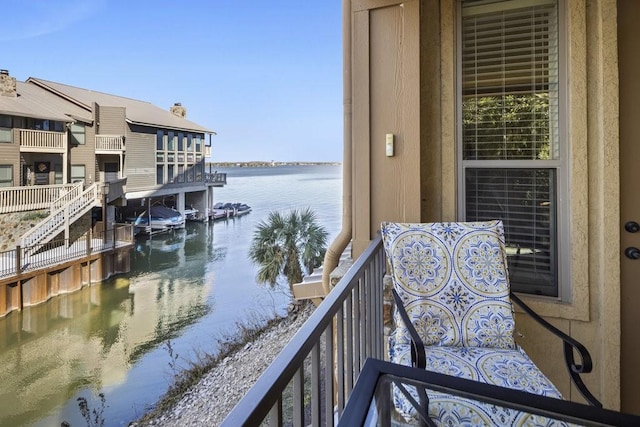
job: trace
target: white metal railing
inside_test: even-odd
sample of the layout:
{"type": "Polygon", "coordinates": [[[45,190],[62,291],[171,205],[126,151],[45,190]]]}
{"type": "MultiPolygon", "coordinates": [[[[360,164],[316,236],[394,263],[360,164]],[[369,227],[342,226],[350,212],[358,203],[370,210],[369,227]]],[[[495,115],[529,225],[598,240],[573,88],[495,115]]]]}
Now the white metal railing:
{"type": "Polygon", "coordinates": [[[94,183],[76,197],[56,210],[51,212],[49,216],[45,218],[21,237],[20,247],[28,247],[45,243],[49,241],[85,213],[89,211],[94,206],[100,206],[100,201],[97,184],[94,183]]]}
{"type": "Polygon", "coordinates": [[[124,136],[118,135],[95,135],[95,151],[112,151],[116,152],[125,150],[124,142],[124,136]]]}
{"type": "Polygon", "coordinates": [[[0,188],[0,213],[7,213],[28,211],[42,209],[49,209],[54,201],[74,188],[78,184],[57,184],[53,185],[46,185],[28,186],[0,188]]]}
{"type": "Polygon", "coordinates": [[[66,133],[62,132],[47,131],[24,129],[20,129],[20,148],[39,149],[46,151],[52,151],[61,152],[67,149],[67,137],[66,133]]]}
{"type": "Polygon", "coordinates": [[[223,421],[223,426],[235,426],[260,425],[264,420],[270,425],[279,426],[291,422],[294,426],[311,425],[316,426],[323,425],[332,426],[340,417],[365,360],[369,357],[384,359],[383,330],[383,279],[385,271],[385,257],[381,239],[379,235],[370,245],[328,295],[254,385],[223,421]],[[293,405],[283,412],[283,393],[291,381],[293,385],[293,405]],[[310,388],[305,390],[305,359],[310,356],[310,388]],[[305,411],[310,413],[310,419],[305,419],[305,411]],[[323,343],[325,351],[320,351],[323,343]],[[304,410],[307,404],[310,411],[304,410]]]}

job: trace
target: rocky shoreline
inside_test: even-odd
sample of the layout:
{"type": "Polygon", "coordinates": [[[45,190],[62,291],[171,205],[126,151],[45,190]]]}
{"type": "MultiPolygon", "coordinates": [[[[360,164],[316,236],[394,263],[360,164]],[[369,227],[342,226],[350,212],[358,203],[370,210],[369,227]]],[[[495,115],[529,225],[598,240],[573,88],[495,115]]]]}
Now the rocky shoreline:
{"type": "Polygon", "coordinates": [[[264,371],[312,313],[315,307],[309,303],[287,317],[279,319],[255,339],[246,343],[243,347],[220,360],[218,364],[203,376],[196,385],[188,389],[177,401],[167,409],[151,411],[129,426],[218,426],[252,386],[264,371]]]}

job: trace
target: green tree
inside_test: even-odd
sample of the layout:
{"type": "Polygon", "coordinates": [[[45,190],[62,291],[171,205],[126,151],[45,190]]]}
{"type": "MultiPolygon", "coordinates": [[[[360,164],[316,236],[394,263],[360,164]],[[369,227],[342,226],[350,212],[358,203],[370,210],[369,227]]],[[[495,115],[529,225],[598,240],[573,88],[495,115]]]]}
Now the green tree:
{"type": "Polygon", "coordinates": [[[309,208],[301,210],[294,209],[285,214],[276,211],[270,212],[266,221],[261,221],[256,227],[249,251],[249,256],[253,263],[259,266],[257,277],[258,283],[267,283],[274,286],[281,275],[285,276],[293,296],[293,284],[301,282],[304,274],[309,274],[323,262],[328,234],[324,227],[317,223],[316,214],[309,208]]]}

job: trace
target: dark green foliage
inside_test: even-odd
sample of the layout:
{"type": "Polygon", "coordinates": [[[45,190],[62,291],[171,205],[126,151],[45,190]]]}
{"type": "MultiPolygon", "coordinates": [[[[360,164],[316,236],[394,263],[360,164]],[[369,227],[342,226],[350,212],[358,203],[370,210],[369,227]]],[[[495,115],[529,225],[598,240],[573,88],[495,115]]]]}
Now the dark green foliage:
{"type": "Polygon", "coordinates": [[[300,210],[294,209],[285,214],[275,211],[270,213],[267,220],[261,222],[257,225],[249,252],[250,259],[259,267],[257,278],[258,282],[275,285],[280,275],[284,274],[291,288],[294,284],[302,281],[303,275],[309,274],[323,262],[328,234],[324,227],[317,224],[315,213],[310,208],[300,210]]]}

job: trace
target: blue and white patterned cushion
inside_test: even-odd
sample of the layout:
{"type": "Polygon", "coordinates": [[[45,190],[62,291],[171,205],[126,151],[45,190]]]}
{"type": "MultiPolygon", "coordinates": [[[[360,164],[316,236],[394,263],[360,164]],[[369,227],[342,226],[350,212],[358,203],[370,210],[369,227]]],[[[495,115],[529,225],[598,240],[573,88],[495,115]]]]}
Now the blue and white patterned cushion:
{"type": "MultiPolygon", "coordinates": [[[[514,341],[515,322],[510,297],[502,221],[473,223],[432,223],[428,224],[382,223],[382,235],[395,289],[401,297],[410,319],[425,345],[426,369],[431,371],[551,397],[562,398],[559,392],[514,341]]],[[[562,422],[442,393],[429,391],[429,413],[437,425],[568,425],[562,422]]],[[[389,345],[391,362],[411,366],[410,340],[409,333],[396,309],[394,319],[396,327],[390,336],[389,345]]],[[[396,408],[408,421],[416,416],[415,408],[398,388],[394,387],[393,397],[396,408]]],[[[410,388],[411,395],[418,401],[415,389],[410,388]]]]}
{"type": "MultiPolygon", "coordinates": [[[[403,301],[409,317],[426,345],[433,345],[506,348],[515,349],[513,308],[509,296],[508,276],[502,223],[498,221],[472,223],[439,223],[413,224],[384,222],[381,227],[385,250],[390,263],[394,287],[403,301]]],[[[399,319],[396,313],[396,324],[399,319]]]]}

